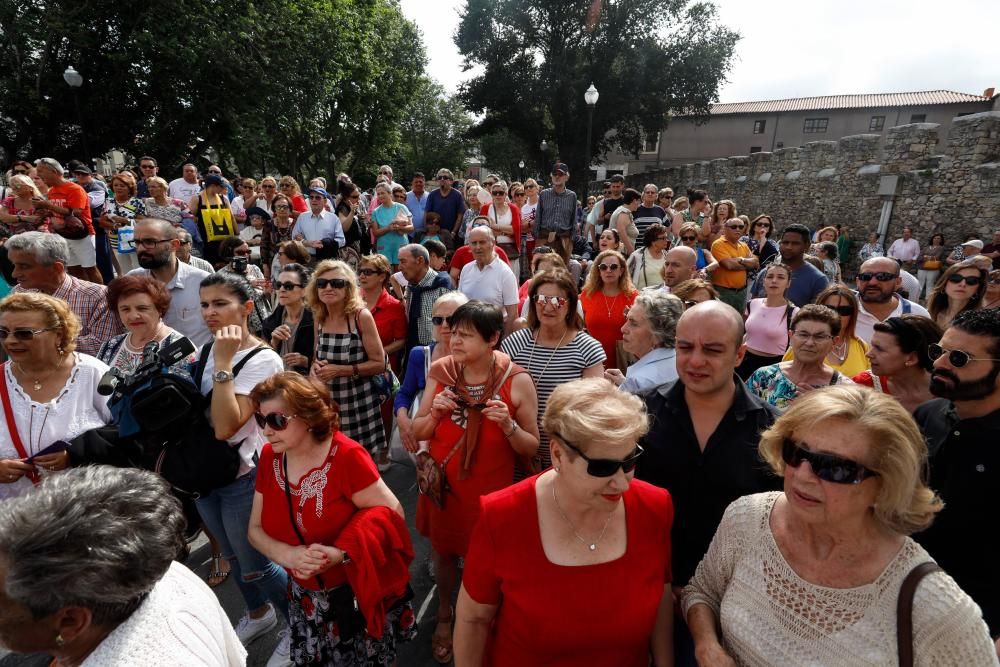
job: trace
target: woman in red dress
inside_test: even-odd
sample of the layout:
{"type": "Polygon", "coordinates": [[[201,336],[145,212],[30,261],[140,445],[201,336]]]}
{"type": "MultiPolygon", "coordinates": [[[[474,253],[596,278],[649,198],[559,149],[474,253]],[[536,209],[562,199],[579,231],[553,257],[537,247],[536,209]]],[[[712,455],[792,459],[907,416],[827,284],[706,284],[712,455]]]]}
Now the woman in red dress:
{"type": "Polygon", "coordinates": [[[607,357],[606,368],[620,368],[616,350],[618,341],[622,340],[622,328],[625,322],[625,311],[632,303],[638,293],[633,284],[626,268],[626,260],[618,251],[607,250],[600,253],[592,263],[580,297],[588,333],[602,344],[607,357]]]}
{"type": "Polygon", "coordinates": [[[326,387],[319,380],[284,371],[257,385],[250,394],[257,407],[255,416],[269,442],[261,451],[249,529],[249,541],[262,553],[289,572],[289,637],[290,660],[293,664],[394,665],[397,643],[414,637],[416,629],[408,593],[409,567],[413,554],[400,503],[381,478],[365,449],[338,430],[339,416],[326,387]],[[363,618],[336,603],[354,597],[363,618]],[[396,537],[402,546],[394,549],[390,542],[396,537]],[[373,569],[376,551],[381,557],[373,569]]]}
{"type": "Polygon", "coordinates": [[[636,461],[642,452],[636,441],[649,429],[642,400],[599,378],[586,378],[561,385],[550,397],[542,423],[551,440],[553,468],[482,499],[481,515],[469,546],[458,604],[455,643],[455,665],[505,665],[557,667],[583,665],[632,667],[673,665],[670,538],[673,510],[668,491],[633,479],[636,461]]]}
{"type": "Polygon", "coordinates": [[[529,375],[505,354],[495,350],[503,329],[503,315],[498,307],[478,301],[471,301],[457,308],[450,319],[452,354],[433,363],[428,376],[424,395],[433,399],[423,401],[412,426],[416,440],[430,440],[428,452],[418,454],[418,458],[429,456],[446,470],[447,488],[441,508],[424,495],[419,496],[417,510],[417,528],[429,538],[434,552],[435,575],[439,598],[438,625],[432,638],[433,658],[440,663],[446,664],[452,657],[453,598],[458,580],[458,559],[466,554],[471,533],[479,514],[479,497],[510,485],[513,478],[516,456],[531,458],[537,451],[539,439],[536,421],[537,399],[534,385],[529,375]]]}

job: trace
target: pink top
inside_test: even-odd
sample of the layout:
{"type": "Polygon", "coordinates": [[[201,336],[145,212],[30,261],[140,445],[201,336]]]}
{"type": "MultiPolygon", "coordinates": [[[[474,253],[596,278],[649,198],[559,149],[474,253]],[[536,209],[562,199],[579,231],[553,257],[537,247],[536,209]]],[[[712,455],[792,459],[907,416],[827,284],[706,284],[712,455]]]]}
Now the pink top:
{"type": "Polygon", "coordinates": [[[798,308],[793,306],[788,311],[788,306],[768,307],[764,298],[754,299],[748,303],[749,315],[745,323],[746,329],[746,343],[749,348],[764,354],[778,356],[785,353],[789,345],[788,334],[789,324],[798,308]]]}

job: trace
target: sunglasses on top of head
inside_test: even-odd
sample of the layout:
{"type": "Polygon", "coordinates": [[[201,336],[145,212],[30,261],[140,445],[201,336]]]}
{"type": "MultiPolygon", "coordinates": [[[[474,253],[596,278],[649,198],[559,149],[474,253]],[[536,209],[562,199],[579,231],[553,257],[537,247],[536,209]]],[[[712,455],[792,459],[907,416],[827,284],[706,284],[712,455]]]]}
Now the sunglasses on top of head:
{"type": "Polygon", "coordinates": [[[620,469],[627,474],[634,470],[644,450],[638,443],[633,453],[623,460],[613,459],[590,458],[577,447],[558,433],[553,433],[553,435],[587,462],[587,473],[593,477],[604,478],[613,476],[620,469]]]}
{"type": "Polygon", "coordinates": [[[318,289],[324,289],[328,287],[331,287],[339,289],[345,288],[349,283],[346,279],[338,278],[316,278],[315,283],[318,289]]]}
{"type": "Polygon", "coordinates": [[[808,461],[813,473],[821,480],[838,484],[857,484],[869,477],[878,476],[878,473],[853,460],[831,454],[814,452],[804,448],[798,443],[790,439],[785,438],[782,449],[782,458],[785,464],[793,468],[798,468],[803,461],[808,461]]]}
{"type": "Polygon", "coordinates": [[[268,425],[273,431],[282,431],[286,429],[292,419],[296,418],[296,415],[285,415],[281,413],[274,412],[264,415],[259,412],[255,412],[254,415],[256,422],[261,429],[268,425]]]}

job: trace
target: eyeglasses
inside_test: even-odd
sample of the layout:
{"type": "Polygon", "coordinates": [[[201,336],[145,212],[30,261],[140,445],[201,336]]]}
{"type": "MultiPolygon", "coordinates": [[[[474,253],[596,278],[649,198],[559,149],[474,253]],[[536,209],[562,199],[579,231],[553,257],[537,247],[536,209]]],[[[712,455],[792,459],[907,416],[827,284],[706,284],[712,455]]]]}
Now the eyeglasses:
{"type": "Polygon", "coordinates": [[[451,316],[431,316],[432,325],[439,326],[446,323],[450,326],[451,322],[451,316]]]}
{"type": "Polygon", "coordinates": [[[881,282],[886,282],[893,281],[898,277],[898,273],[888,272],[865,272],[857,274],[857,280],[860,282],[870,282],[873,278],[881,282]]]}
{"type": "Polygon", "coordinates": [[[292,419],[296,418],[296,415],[285,415],[280,413],[274,412],[264,415],[259,412],[255,412],[254,416],[257,423],[260,428],[268,426],[275,431],[282,431],[286,429],[292,419]]]}
{"type": "Polygon", "coordinates": [[[833,338],[831,335],[822,333],[812,334],[801,330],[797,331],[793,331],[793,336],[804,342],[811,340],[821,344],[833,338]]]}
{"type": "Polygon", "coordinates": [[[556,309],[560,308],[568,303],[568,299],[564,297],[554,296],[547,296],[539,294],[535,296],[535,302],[543,307],[547,304],[556,309]]]}
{"type": "Polygon", "coordinates": [[[274,210],[289,210],[290,208],[288,205],[284,204],[277,204],[273,206],[274,210]]]}
{"type": "Polygon", "coordinates": [[[857,484],[869,477],[879,476],[877,472],[871,470],[859,463],[849,459],[831,454],[815,452],[806,449],[791,439],[785,439],[782,448],[782,459],[787,465],[797,469],[803,461],[808,461],[813,473],[821,480],[838,484],[857,484]]]}
{"type": "Polygon", "coordinates": [[[737,229],[741,230],[744,229],[745,225],[739,224],[740,225],[734,224],[729,224],[725,226],[729,229],[737,230],[737,229]]]}
{"type": "Polygon", "coordinates": [[[382,271],[372,268],[362,268],[357,271],[358,275],[364,276],[368,276],[381,275],[382,271]]]}
{"type": "Polygon", "coordinates": [[[292,290],[303,287],[302,285],[290,282],[280,282],[275,279],[272,283],[273,288],[276,290],[292,291],[292,290]]]}
{"type": "Polygon", "coordinates": [[[262,184],[261,187],[265,189],[274,189],[275,187],[275,185],[271,184],[262,184]]]}
{"type": "Polygon", "coordinates": [[[935,361],[942,356],[947,354],[949,363],[956,368],[962,368],[972,361],[983,361],[1000,362],[1000,359],[982,358],[973,357],[969,353],[959,350],[946,350],[936,343],[933,343],[928,346],[928,355],[931,360],[935,361]]]}
{"type": "Polygon", "coordinates": [[[598,269],[603,272],[604,271],[615,271],[620,269],[621,265],[617,264],[606,264],[602,263],[598,265],[598,269]]]}
{"type": "Polygon", "coordinates": [[[765,222],[759,222],[754,224],[755,227],[762,227],[766,228],[769,227],[769,223],[765,222]]]}
{"type": "Polygon", "coordinates": [[[320,195],[310,195],[308,200],[315,201],[322,201],[326,198],[320,195]]]}
{"type": "Polygon", "coordinates": [[[142,164],[144,165],[140,165],[140,168],[144,170],[153,169],[157,168],[156,167],[155,165],[147,164],[142,164]]]}
{"type": "Polygon", "coordinates": [[[835,311],[838,315],[843,316],[851,316],[854,312],[854,308],[849,305],[843,305],[833,306],[827,305],[827,307],[835,311]]]}
{"type": "Polygon", "coordinates": [[[318,289],[324,289],[328,287],[331,287],[339,289],[345,288],[349,284],[346,279],[338,278],[331,278],[327,279],[321,278],[316,278],[315,283],[318,289]]]}
{"type": "Polygon", "coordinates": [[[51,327],[36,330],[28,329],[16,329],[12,331],[5,328],[0,328],[0,341],[5,341],[9,336],[13,336],[14,339],[21,342],[27,342],[33,340],[38,334],[49,331],[61,328],[62,327],[51,327]]]}
{"type": "Polygon", "coordinates": [[[155,248],[158,244],[165,243],[169,243],[171,239],[158,239],[145,238],[141,239],[134,239],[135,244],[147,249],[155,248]]]}
{"type": "Polygon", "coordinates": [[[504,196],[507,194],[503,191],[493,191],[492,194],[493,197],[504,196]]]}
{"type": "Polygon", "coordinates": [[[954,274],[948,277],[948,282],[952,284],[958,284],[964,281],[969,286],[978,286],[981,282],[980,276],[965,276],[958,274],[954,274]]]}
{"type": "Polygon", "coordinates": [[[436,180],[443,181],[450,181],[453,179],[449,176],[445,175],[438,175],[436,180]]]}
{"type": "Polygon", "coordinates": [[[525,190],[532,190],[537,188],[537,186],[531,185],[526,185],[525,188],[525,190]]]}
{"type": "Polygon", "coordinates": [[[586,455],[576,446],[567,440],[558,432],[554,432],[553,435],[587,462],[587,473],[591,476],[601,478],[610,477],[617,473],[619,468],[626,474],[632,472],[644,450],[638,443],[632,454],[624,460],[591,458],[586,455]]]}
{"type": "Polygon", "coordinates": [[[251,251],[249,249],[245,250],[235,250],[234,252],[234,256],[237,256],[246,257],[251,255],[251,251]]]}
{"type": "Polygon", "coordinates": [[[193,243],[190,241],[186,240],[182,240],[181,239],[180,244],[186,246],[186,245],[190,245],[193,243]]]}
{"type": "Polygon", "coordinates": [[[684,242],[692,242],[697,240],[697,236],[682,236],[681,239],[684,242]]]}

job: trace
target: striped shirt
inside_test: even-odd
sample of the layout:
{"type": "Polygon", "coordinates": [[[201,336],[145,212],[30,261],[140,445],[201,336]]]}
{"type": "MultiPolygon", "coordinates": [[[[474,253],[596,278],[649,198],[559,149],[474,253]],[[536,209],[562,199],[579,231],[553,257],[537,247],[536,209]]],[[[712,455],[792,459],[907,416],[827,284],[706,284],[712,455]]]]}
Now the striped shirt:
{"type": "Polygon", "coordinates": [[[549,438],[542,428],[541,421],[548,399],[557,386],[581,378],[584,370],[604,362],[606,355],[600,343],[585,332],[579,331],[572,340],[557,348],[548,347],[535,342],[535,332],[529,329],[521,329],[504,338],[500,347],[501,351],[509,355],[516,363],[527,371],[535,382],[538,399],[538,425],[541,436],[539,452],[543,468],[550,467],[549,438]]]}

